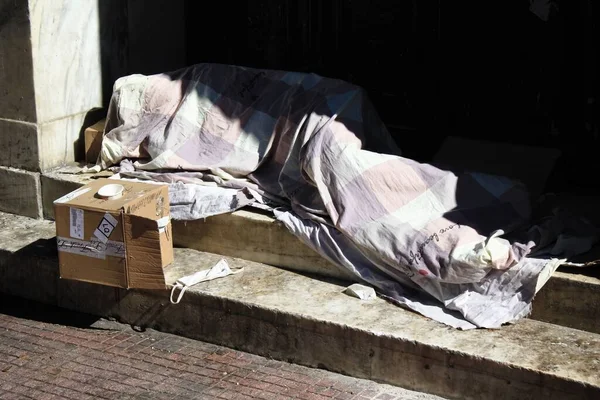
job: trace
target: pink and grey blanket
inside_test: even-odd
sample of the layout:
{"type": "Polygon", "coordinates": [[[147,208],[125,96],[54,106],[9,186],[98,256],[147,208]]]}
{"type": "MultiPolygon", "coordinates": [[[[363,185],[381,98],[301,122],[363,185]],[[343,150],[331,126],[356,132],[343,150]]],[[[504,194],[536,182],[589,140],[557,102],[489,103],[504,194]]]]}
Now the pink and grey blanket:
{"type": "Polygon", "coordinates": [[[459,328],[497,327],[529,314],[533,297],[559,264],[558,260],[529,259],[534,242],[506,240],[505,234],[529,219],[529,201],[523,188],[509,179],[474,173],[460,175],[403,158],[363,90],[352,84],[311,74],[261,70],[225,65],[201,64],[170,73],[149,76],[131,75],[116,81],[99,161],[103,168],[121,164],[124,177],[170,182],[174,217],[192,219],[229,211],[253,202],[270,206],[279,220],[317,252],[377,288],[382,295],[434,319],[459,328]]]}

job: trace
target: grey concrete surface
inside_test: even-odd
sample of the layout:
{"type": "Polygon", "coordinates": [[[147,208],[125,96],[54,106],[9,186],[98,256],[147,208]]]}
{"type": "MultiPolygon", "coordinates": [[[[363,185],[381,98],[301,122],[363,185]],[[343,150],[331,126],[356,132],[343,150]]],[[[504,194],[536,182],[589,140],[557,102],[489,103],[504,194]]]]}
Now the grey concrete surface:
{"type": "MultiPolygon", "coordinates": [[[[344,280],[352,280],[351,276],[345,271],[325,260],[305,245],[280,224],[270,216],[247,210],[240,210],[233,213],[190,222],[174,222],[173,229],[175,246],[183,247],[282,267],[304,273],[311,273],[344,280]]],[[[600,333],[600,273],[594,273],[594,269],[557,271],[535,298],[531,318],[593,332],[600,333]]],[[[66,167],[42,175],[44,212],[45,217],[53,216],[52,201],[90,180],[94,176],[73,174],[73,167],[66,167]]]]}
{"type": "Polygon", "coordinates": [[[83,133],[85,124],[85,120],[90,110],[84,112],[68,116],[44,123],[39,124],[39,128],[40,168],[41,171],[46,171],[84,157],[84,142],[83,133]]]}
{"type": "Polygon", "coordinates": [[[183,222],[173,221],[174,243],[177,246],[250,260],[293,270],[341,279],[354,280],[353,276],[345,270],[329,262],[307,246],[296,237],[290,233],[286,227],[271,216],[252,210],[239,210],[229,214],[224,214],[201,220],[183,222]]]}
{"type": "Polygon", "coordinates": [[[41,218],[42,214],[42,206],[40,192],[40,174],[7,167],[0,167],[0,211],[13,213],[33,218],[41,218]]]}
{"type": "Polygon", "coordinates": [[[50,304],[54,304],[57,296],[56,285],[57,275],[56,264],[57,252],[55,246],[55,227],[53,222],[49,221],[32,219],[10,214],[0,213],[0,292],[50,304]]]}
{"type": "Polygon", "coordinates": [[[530,318],[542,321],[597,333],[600,333],[600,266],[594,266],[579,272],[565,272],[557,271],[537,295],[534,300],[534,306],[530,318]]]}
{"type": "Polygon", "coordinates": [[[38,131],[38,126],[33,123],[2,119],[0,113],[0,150],[0,165],[9,167],[18,168],[34,171],[39,170],[38,131]]]}
{"type": "Polygon", "coordinates": [[[48,171],[41,175],[41,189],[43,213],[44,218],[53,219],[54,217],[53,201],[91,181],[92,177],[91,175],[77,175],[72,172],[76,171],[77,166],[73,164],[71,169],[65,168],[65,167],[48,171]]]}
{"type": "Polygon", "coordinates": [[[19,121],[36,122],[36,112],[34,96],[33,65],[28,1],[0,0],[0,111],[0,118],[19,121]]]}
{"type": "MultiPolygon", "coordinates": [[[[342,294],[345,283],[323,280],[249,261],[228,258],[232,268],[245,268],[240,274],[200,284],[189,290],[179,305],[169,304],[167,291],[129,291],[60,280],[52,235],[52,223],[4,214],[0,216],[0,241],[5,249],[0,252],[0,291],[106,317],[114,317],[133,326],[148,327],[304,365],[317,367],[451,398],[477,399],[591,399],[600,397],[600,335],[528,319],[498,330],[457,331],[379,299],[366,302],[342,294]],[[10,233],[17,227],[19,234],[10,233]]],[[[178,277],[213,265],[221,256],[188,249],[176,249],[176,261],[167,271],[168,280],[172,281],[178,277]]]]}

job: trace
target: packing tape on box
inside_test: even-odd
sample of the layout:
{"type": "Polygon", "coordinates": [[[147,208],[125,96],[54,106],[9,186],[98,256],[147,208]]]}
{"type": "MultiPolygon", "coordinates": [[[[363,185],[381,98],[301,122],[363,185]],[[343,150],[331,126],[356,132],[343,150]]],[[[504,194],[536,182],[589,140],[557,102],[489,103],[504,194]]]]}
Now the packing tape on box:
{"type": "Polygon", "coordinates": [[[70,238],[61,237],[57,237],[57,247],[59,252],[63,252],[81,255],[94,258],[104,259],[108,256],[123,258],[125,257],[125,246],[123,242],[109,241],[104,243],[98,240],[94,240],[88,241],[70,238]]]}
{"type": "Polygon", "coordinates": [[[170,216],[166,216],[156,220],[156,221],[159,232],[159,233],[163,233],[170,222],[170,216]]]}
{"type": "Polygon", "coordinates": [[[165,232],[166,234],[167,239],[170,240],[169,233],[168,229],[167,231],[167,226],[169,225],[170,221],[170,216],[166,216],[156,220],[159,233],[159,234],[165,232]]]}

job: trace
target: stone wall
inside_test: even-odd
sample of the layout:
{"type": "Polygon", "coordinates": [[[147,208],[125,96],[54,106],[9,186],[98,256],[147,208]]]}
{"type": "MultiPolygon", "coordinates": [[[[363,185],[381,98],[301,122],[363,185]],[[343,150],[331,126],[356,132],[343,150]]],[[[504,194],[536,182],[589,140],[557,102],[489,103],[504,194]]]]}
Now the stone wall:
{"type": "Polygon", "coordinates": [[[33,217],[41,217],[41,192],[40,175],[57,167],[83,159],[83,130],[102,117],[111,94],[114,80],[129,73],[151,73],[182,67],[185,63],[184,2],[159,0],[0,0],[0,210],[33,217]]]}

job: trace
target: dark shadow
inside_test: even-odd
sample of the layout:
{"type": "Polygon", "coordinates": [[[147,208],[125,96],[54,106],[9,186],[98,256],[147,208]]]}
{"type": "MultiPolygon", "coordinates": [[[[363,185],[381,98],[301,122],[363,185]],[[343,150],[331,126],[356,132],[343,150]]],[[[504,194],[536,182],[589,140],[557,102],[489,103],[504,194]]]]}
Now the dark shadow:
{"type": "Polygon", "coordinates": [[[0,250],[0,269],[2,273],[3,283],[11,293],[18,294],[25,292],[23,297],[18,297],[0,292],[0,313],[20,318],[55,324],[59,324],[82,328],[90,328],[99,317],[86,314],[69,311],[51,304],[56,302],[56,281],[58,277],[58,255],[55,238],[49,239],[39,239],[14,252],[0,250]],[[34,297],[47,302],[46,304],[28,299],[24,297],[34,297]],[[33,272],[37,275],[32,277],[33,272]]]}
{"type": "MultiPolygon", "coordinates": [[[[103,0],[98,2],[99,28],[100,41],[99,46],[100,50],[99,59],[100,57],[102,101],[101,107],[90,110],[86,115],[80,130],[78,139],[73,144],[75,162],[85,162],[85,130],[107,116],[106,112],[112,92],[114,80],[129,73],[128,67],[128,5],[129,1],[115,0],[103,0]]],[[[86,90],[81,87],[77,87],[72,90],[86,90]]],[[[90,64],[96,61],[89,60],[90,64]]]]}
{"type": "MultiPolygon", "coordinates": [[[[589,235],[598,235],[600,231],[600,214],[597,210],[598,196],[575,195],[571,193],[561,193],[559,199],[547,204],[537,198],[527,198],[520,194],[521,189],[513,188],[514,195],[508,192],[497,198],[468,174],[461,172],[457,173],[458,177],[456,192],[456,208],[446,213],[444,217],[457,224],[468,226],[476,230],[479,234],[488,237],[494,230],[501,229],[507,232],[503,237],[510,241],[525,244],[531,240],[538,245],[538,236],[529,234],[528,230],[533,226],[541,223],[545,219],[554,217],[554,211],[559,210],[567,216],[560,234],[564,234],[568,236],[580,236],[582,241],[587,240],[589,235]],[[531,218],[524,218],[522,213],[517,210],[531,208],[531,218]]],[[[575,267],[561,266],[559,270],[568,273],[600,278],[600,242],[596,242],[589,251],[568,257],[566,261],[586,265],[581,267],[575,267]]],[[[549,259],[554,257],[548,255],[536,255],[534,246],[532,257],[549,259]]],[[[557,254],[555,258],[562,258],[565,256],[557,254]]],[[[553,241],[549,246],[555,246],[553,241]]]]}
{"type": "Polygon", "coordinates": [[[206,3],[190,0],[174,3],[166,0],[103,0],[99,4],[104,105],[108,105],[114,82],[118,77],[133,73],[156,73],[204,62],[244,65],[250,67],[313,73],[350,82],[365,88],[378,112],[405,156],[423,162],[429,162],[445,138],[450,135],[476,139],[561,148],[565,154],[551,179],[551,190],[589,190],[600,185],[582,176],[582,170],[600,171],[594,152],[598,147],[599,79],[591,61],[599,53],[584,34],[596,30],[591,7],[582,2],[562,4],[544,19],[530,11],[528,2],[480,7],[475,11],[470,5],[446,6],[438,2],[422,4],[416,1],[358,1],[352,2],[308,0],[299,2],[250,1],[235,7],[226,2],[206,3]]]}
{"type": "Polygon", "coordinates": [[[74,143],[74,151],[75,159],[79,162],[84,162],[83,165],[85,165],[85,130],[93,125],[102,119],[106,117],[106,109],[102,108],[96,108],[91,110],[87,113],[85,117],[79,133],[79,137],[74,143]]]}
{"type": "Polygon", "coordinates": [[[98,321],[99,317],[91,315],[69,310],[55,306],[41,303],[19,297],[16,297],[0,294],[0,314],[10,315],[17,318],[53,324],[63,325],[78,328],[97,329],[93,327],[94,323],[98,321]]]}
{"type": "Polygon", "coordinates": [[[598,260],[598,262],[593,263],[588,266],[584,267],[575,267],[563,266],[559,267],[558,271],[576,275],[580,275],[600,279],[600,259],[596,257],[598,251],[593,250],[595,251],[588,253],[582,255],[577,258],[582,259],[587,259],[586,261],[594,260],[598,260]]]}
{"type": "MultiPolygon", "coordinates": [[[[0,294],[0,313],[23,319],[87,329],[111,329],[111,323],[102,319],[118,315],[114,310],[133,292],[123,289],[73,280],[61,280],[59,276],[58,255],[55,238],[39,239],[14,252],[0,250],[0,276],[3,280],[1,287],[7,292],[0,294]],[[81,308],[83,304],[92,314],[72,310],[81,308]],[[59,302],[63,308],[56,306],[59,302]]],[[[135,330],[144,331],[147,326],[154,326],[159,315],[169,309],[170,303],[163,305],[165,298],[157,297],[155,301],[143,303],[148,307],[141,310],[137,320],[130,325],[135,330]]],[[[160,291],[147,290],[148,293],[166,293],[165,289],[160,291]]]]}
{"type": "MultiPolygon", "coordinates": [[[[234,9],[227,3],[211,4],[211,18],[203,20],[202,27],[197,22],[198,16],[208,12],[204,3],[186,0],[187,64],[213,62],[253,67],[314,73],[351,82],[365,88],[387,126],[407,157],[428,162],[445,137],[451,135],[502,142],[561,147],[567,154],[562,170],[579,170],[577,154],[590,145],[598,147],[597,135],[599,110],[597,69],[591,60],[598,59],[598,47],[593,45],[592,31],[597,31],[591,3],[549,1],[546,5],[553,8],[547,19],[534,14],[529,8],[531,2],[517,2],[496,7],[490,3],[473,8],[471,4],[449,5],[437,2],[400,1],[356,1],[350,2],[309,0],[298,2],[250,1],[234,9]],[[588,107],[586,96],[597,99],[588,107]],[[203,40],[208,31],[215,40],[203,40]]],[[[556,187],[570,186],[572,178],[556,173],[556,187]]]]}
{"type": "MultiPolygon", "coordinates": [[[[590,41],[596,29],[591,2],[569,2],[553,8],[546,18],[530,11],[528,2],[481,6],[475,10],[468,4],[447,6],[439,2],[423,4],[416,1],[320,1],[284,2],[252,0],[234,7],[226,2],[205,3],[194,0],[175,2],[164,0],[104,0],[99,3],[103,105],[108,106],[114,80],[130,73],[159,73],[202,62],[233,64],[251,67],[314,73],[351,82],[364,88],[405,156],[423,162],[429,162],[445,138],[450,135],[486,140],[561,148],[565,153],[551,180],[551,190],[597,190],[599,184],[583,177],[582,171],[600,172],[595,155],[599,145],[599,78],[591,60],[598,59],[599,48],[590,41]]],[[[80,155],[83,140],[74,143],[80,155]]]]}

